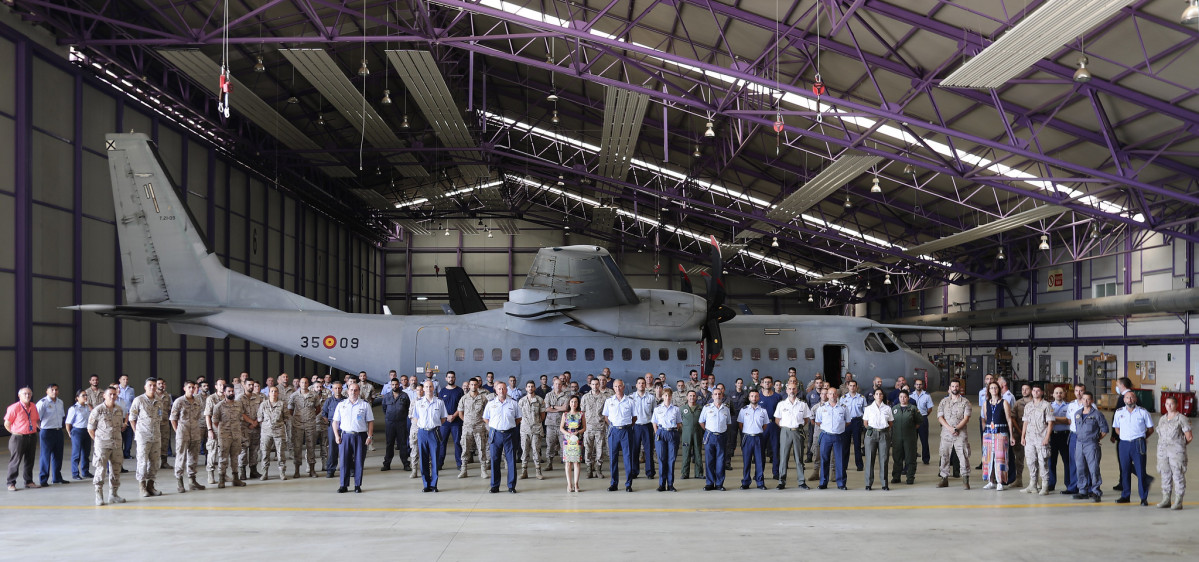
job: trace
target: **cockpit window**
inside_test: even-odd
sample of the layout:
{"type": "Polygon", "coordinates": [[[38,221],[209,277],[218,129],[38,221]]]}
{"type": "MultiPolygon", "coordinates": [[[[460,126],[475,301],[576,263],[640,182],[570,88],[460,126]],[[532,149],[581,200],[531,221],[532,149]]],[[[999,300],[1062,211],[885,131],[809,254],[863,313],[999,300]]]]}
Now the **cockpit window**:
{"type": "Polygon", "coordinates": [[[878,335],[885,346],[887,352],[893,352],[898,350],[899,346],[895,342],[892,336],[884,332],[880,332],[876,334],[878,335]]]}
{"type": "Polygon", "coordinates": [[[867,351],[883,353],[887,351],[886,350],[881,342],[880,342],[877,334],[873,333],[867,335],[865,342],[865,347],[867,351]]]}

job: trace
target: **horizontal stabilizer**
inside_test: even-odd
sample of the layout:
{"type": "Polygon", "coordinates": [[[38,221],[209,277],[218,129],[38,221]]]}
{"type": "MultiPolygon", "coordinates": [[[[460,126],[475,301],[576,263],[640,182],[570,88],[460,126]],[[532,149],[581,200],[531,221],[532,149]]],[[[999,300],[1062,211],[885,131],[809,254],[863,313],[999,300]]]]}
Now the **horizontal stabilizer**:
{"type": "Polygon", "coordinates": [[[158,306],[146,306],[89,304],[76,306],[60,307],[65,310],[75,310],[87,312],[93,312],[106,317],[131,318],[154,321],[179,320],[207,316],[217,313],[219,309],[204,307],[158,306]]]}
{"type": "Polygon", "coordinates": [[[885,328],[894,332],[905,331],[923,331],[946,332],[957,331],[956,327],[946,327],[924,326],[901,324],[875,324],[861,327],[865,330],[877,328],[885,328]]]}

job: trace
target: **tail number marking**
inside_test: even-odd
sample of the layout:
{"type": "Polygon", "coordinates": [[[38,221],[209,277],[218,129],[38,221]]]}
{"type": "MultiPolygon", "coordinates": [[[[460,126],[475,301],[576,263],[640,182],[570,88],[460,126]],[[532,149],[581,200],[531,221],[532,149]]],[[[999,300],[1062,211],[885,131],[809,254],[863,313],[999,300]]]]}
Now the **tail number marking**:
{"type": "Polygon", "coordinates": [[[360,342],[358,337],[339,337],[332,335],[328,335],[323,337],[317,336],[301,336],[300,348],[320,349],[318,348],[331,349],[339,348],[346,349],[358,349],[360,342]]]}

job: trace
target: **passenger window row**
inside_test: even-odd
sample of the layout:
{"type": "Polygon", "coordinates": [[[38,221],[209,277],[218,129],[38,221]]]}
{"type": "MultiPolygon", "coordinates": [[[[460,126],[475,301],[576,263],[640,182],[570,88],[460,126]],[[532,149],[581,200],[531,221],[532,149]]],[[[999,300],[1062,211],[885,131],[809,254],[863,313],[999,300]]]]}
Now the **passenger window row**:
{"type": "MultiPolygon", "coordinates": [[[[579,361],[579,354],[577,348],[567,348],[561,352],[558,348],[546,348],[545,353],[546,361],[558,361],[562,352],[566,361],[579,361]]],[[[530,361],[541,361],[541,348],[530,348],[523,352],[521,348],[511,348],[508,355],[511,361],[521,361],[523,355],[530,361]]],[[[597,356],[596,349],[588,348],[582,350],[583,361],[595,361],[597,356]]],[[[495,362],[502,361],[504,357],[504,350],[500,348],[491,348],[491,361],[495,362]]],[[[671,350],[667,348],[658,348],[657,353],[658,361],[668,361],[671,357],[671,350]]],[[[482,348],[474,348],[472,355],[473,361],[485,361],[486,351],[482,348]]],[[[611,348],[601,349],[603,361],[613,361],[615,357],[615,350],[611,348]]],[[[624,348],[621,351],[621,361],[633,361],[634,349],[624,348]]],[[[467,353],[466,348],[457,348],[454,352],[454,361],[465,361],[467,353]]],[[[640,360],[649,361],[653,355],[653,351],[649,348],[640,348],[639,353],[640,360]]],[[[680,361],[688,361],[688,352],[686,348],[677,348],[674,356],[680,361]]]]}
{"type": "MultiPolygon", "coordinates": [[[[749,348],[749,358],[753,361],[760,361],[762,358],[762,350],[759,348],[749,348]]],[[[780,350],[777,348],[767,348],[767,356],[770,361],[775,361],[780,360],[780,350]]],[[[795,348],[787,348],[785,351],[787,361],[798,361],[798,350],[795,348]]],[[[734,361],[739,361],[744,359],[744,352],[742,348],[733,348],[731,356],[734,361]]],[[[805,359],[810,360],[815,360],[815,352],[813,348],[807,348],[805,351],[805,359]]],[[[723,355],[719,358],[723,359],[723,355]]]]}

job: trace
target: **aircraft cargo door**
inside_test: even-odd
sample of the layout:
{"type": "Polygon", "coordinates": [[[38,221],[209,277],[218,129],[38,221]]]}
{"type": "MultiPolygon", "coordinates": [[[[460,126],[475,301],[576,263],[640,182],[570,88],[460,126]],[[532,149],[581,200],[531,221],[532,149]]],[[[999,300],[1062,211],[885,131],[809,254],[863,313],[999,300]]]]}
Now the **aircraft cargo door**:
{"type": "Polygon", "coordinates": [[[825,378],[834,388],[838,387],[842,384],[843,376],[846,371],[848,363],[848,349],[846,345],[829,344],[823,346],[822,350],[823,354],[823,371],[825,378]]]}
{"type": "MultiPolygon", "coordinates": [[[[426,326],[418,329],[414,357],[414,373],[419,375],[419,380],[425,380],[424,374],[427,367],[435,373],[439,373],[451,370],[450,364],[454,351],[450,346],[450,336],[448,327],[442,326],[426,326]]],[[[436,379],[441,380],[440,375],[436,379]]]]}

